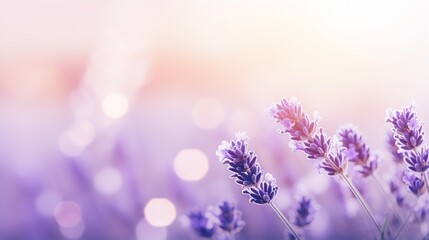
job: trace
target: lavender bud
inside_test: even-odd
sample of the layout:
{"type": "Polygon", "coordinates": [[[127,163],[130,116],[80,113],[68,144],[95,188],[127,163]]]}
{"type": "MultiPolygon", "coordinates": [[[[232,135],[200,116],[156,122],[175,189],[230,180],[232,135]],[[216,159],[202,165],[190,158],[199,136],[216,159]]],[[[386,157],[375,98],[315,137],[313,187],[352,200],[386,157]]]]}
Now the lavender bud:
{"type": "Polygon", "coordinates": [[[260,183],[259,185],[248,188],[243,190],[243,194],[247,194],[250,198],[250,202],[252,202],[256,204],[267,204],[273,201],[277,194],[279,188],[276,184],[274,179],[271,174],[267,173],[265,176],[265,180],[260,183]]]}
{"type": "Polygon", "coordinates": [[[190,226],[199,236],[207,238],[212,238],[216,232],[216,229],[213,221],[209,218],[201,211],[195,211],[197,212],[192,212],[187,215],[190,221],[190,226]]]}
{"type": "Polygon", "coordinates": [[[410,172],[404,172],[403,175],[403,179],[402,177],[403,182],[407,185],[410,191],[417,196],[421,196],[423,193],[425,189],[425,183],[423,179],[417,176],[410,172]]]}
{"type": "Polygon", "coordinates": [[[245,223],[242,219],[242,212],[238,210],[235,204],[231,202],[227,201],[225,201],[218,205],[217,205],[213,211],[214,216],[218,219],[218,224],[220,228],[227,232],[232,233],[236,233],[238,232],[244,227],[245,223]]]}
{"type": "Polygon", "coordinates": [[[303,227],[310,224],[313,221],[314,217],[315,209],[312,203],[310,198],[302,197],[299,202],[296,210],[295,221],[295,225],[300,226],[298,227],[303,227]]]}
{"type": "Polygon", "coordinates": [[[409,165],[408,167],[411,171],[418,172],[425,172],[429,167],[429,158],[428,160],[429,154],[429,149],[426,147],[423,148],[419,151],[405,152],[404,154],[404,158],[405,162],[409,165]]]}

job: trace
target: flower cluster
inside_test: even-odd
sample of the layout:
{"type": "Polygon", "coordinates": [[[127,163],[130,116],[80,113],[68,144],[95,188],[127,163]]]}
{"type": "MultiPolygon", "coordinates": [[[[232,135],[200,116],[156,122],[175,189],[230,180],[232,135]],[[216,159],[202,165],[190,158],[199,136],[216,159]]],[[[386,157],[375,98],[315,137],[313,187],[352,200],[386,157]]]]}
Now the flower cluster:
{"type": "Polygon", "coordinates": [[[372,175],[372,174],[378,166],[378,155],[370,155],[370,149],[363,140],[362,135],[358,131],[356,127],[349,125],[341,128],[337,133],[342,144],[346,148],[345,153],[346,158],[356,166],[357,171],[365,177],[372,175]]]}
{"type": "Polygon", "coordinates": [[[298,207],[295,211],[295,225],[302,227],[309,225],[313,220],[314,218],[315,208],[312,203],[311,199],[303,196],[298,203],[298,207]]]}
{"type": "Polygon", "coordinates": [[[247,137],[246,133],[241,132],[236,134],[236,139],[229,142],[223,140],[216,153],[222,163],[228,165],[228,170],[232,172],[231,178],[235,178],[236,183],[244,187],[243,194],[247,194],[250,198],[250,202],[258,204],[267,204],[273,201],[276,196],[278,191],[278,187],[275,182],[275,180],[270,173],[264,174],[264,173],[259,164],[257,155],[253,151],[248,149],[247,137]]]}
{"type": "Polygon", "coordinates": [[[403,179],[402,177],[403,182],[407,185],[409,190],[415,195],[417,196],[421,196],[423,193],[425,189],[425,183],[423,179],[421,177],[417,176],[416,175],[409,172],[404,172],[403,175],[403,179]]]}
{"type": "Polygon", "coordinates": [[[201,237],[208,238],[225,239],[225,235],[228,239],[228,237],[232,236],[242,230],[245,224],[241,217],[242,217],[242,212],[238,210],[235,204],[228,201],[224,201],[216,206],[209,206],[206,211],[198,211],[190,212],[187,216],[190,222],[189,226],[197,235],[201,237]]]}
{"type": "Polygon", "coordinates": [[[293,150],[300,150],[306,153],[308,159],[322,159],[322,160],[318,167],[323,169],[330,175],[342,174],[345,170],[347,166],[347,161],[344,156],[344,149],[338,142],[336,138],[330,138],[324,133],[323,128],[316,129],[319,118],[315,113],[315,119],[311,121],[305,111],[302,110],[301,104],[296,98],[292,98],[289,100],[285,99],[281,99],[279,103],[272,105],[268,110],[269,114],[284,128],[279,132],[284,133],[289,133],[291,137],[291,141],[290,145],[293,150]]]}

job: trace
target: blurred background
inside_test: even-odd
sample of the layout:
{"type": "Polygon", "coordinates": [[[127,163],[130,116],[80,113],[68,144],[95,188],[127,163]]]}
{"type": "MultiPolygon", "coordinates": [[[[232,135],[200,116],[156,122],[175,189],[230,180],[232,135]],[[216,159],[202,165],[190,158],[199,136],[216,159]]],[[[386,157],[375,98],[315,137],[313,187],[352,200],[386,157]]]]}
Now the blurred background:
{"type": "Polygon", "coordinates": [[[421,120],[429,122],[429,4],[424,0],[406,1],[275,0],[269,1],[147,0],[143,1],[99,0],[0,0],[0,239],[198,239],[186,226],[184,214],[227,199],[236,200],[247,224],[237,239],[282,239],[286,236],[281,224],[269,207],[251,205],[217,158],[215,152],[221,141],[233,139],[236,132],[245,130],[250,138],[250,146],[259,156],[262,167],[277,178],[280,192],[276,202],[286,213],[293,205],[295,194],[304,192],[313,196],[320,206],[315,222],[308,230],[309,238],[351,237],[366,227],[357,225],[354,230],[340,228],[360,221],[367,216],[352,210],[354,206],[343,206],[338,184],[316,170],[302,153],[293,153],[288,146],[288,136],[278,134],[276,125],[264,110],[282,97],[298,96],[309,115],[318,110],[323,120],[321,124],[331,136],[341,124],[352,122],[358,126],[372,149],[379,151],[386,160],[381,164],[390,164],[385,146],[386,138],[385,109],[402,107],[414,100],[421,120]],[[343,211],[350,213],[344,221],[343,211]]]}

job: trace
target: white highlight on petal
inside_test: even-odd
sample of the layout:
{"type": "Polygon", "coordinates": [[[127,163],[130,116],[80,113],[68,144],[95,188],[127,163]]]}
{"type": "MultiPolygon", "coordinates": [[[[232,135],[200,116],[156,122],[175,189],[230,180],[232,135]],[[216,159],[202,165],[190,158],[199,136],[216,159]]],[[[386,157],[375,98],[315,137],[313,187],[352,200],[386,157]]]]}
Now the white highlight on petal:
{"type": "Polygon", "coordinates": [[[170,200],[163,198],[154,198],[149,201],[146,205],[144,209],[144,215],[148,223],[156,227],[164,227],[168,226],[175,220],[176,216],[176,209],[174,205],[170,200]]]}
{"type": "Polygon", "coordinates": [[[117,93],[113,93],[109,95],[108,95],[103,99],[102,106],[103,111],[107,117],[114,119],[116,119],[120,118],[124,116],[128,110],[128,100],[121,94],[117,93]]]}
{"type": "Polygon", "coordinates": [[[123,178],[121,174],[116,168],[112,167],[106,167],[97,172],[93,179],[93,185],[97,191],[103,194],[108,195],[114,194],[120,190],[123,184],[123,178]]]}
{"type": "Polygon", "coordinates": [[[63,201],[59,203],[55,209],[55,218],[59,225],[63,227],[70,228],[77,226],[81,221],[82,219],[82,213],[81,209],[77,203],[73,201],[63,201]]]}
{"type": "Polygon", "coordinates": [[[208,159],[206,155],[201,151],[197,149],[184,149],[177,154],[174,160],[173,164],[174,170],[178,177],[186,181],[197,181],[203,178],[207,173],[209,169],[208,159]]]}
{"type": "Polygon", "coordinates": [[[202,99],[195,103],[192,109],[192,117],[193,121],[199,128],[206,129],[213,129],[219,125],[223,122],[225,117],[225,113],[224,108],[220,102],[214,99],[202,99]]]}

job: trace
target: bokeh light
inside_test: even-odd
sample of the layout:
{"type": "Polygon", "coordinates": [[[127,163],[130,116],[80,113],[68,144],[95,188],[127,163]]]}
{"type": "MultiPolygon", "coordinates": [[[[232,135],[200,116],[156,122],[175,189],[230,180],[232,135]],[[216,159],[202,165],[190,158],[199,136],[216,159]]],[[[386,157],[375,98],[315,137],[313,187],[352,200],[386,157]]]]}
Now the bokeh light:
{"type": "Polygon", "coordinates": [[[192,109],[192,118],[194,122],[199,128],[206,129],[211,129],[216,127],[223,122],[225,116],[225,112],[224,108],[221,103],[217,100],[213,99],[201,99],[195,103],[192,109]]]}
{"type": "Polygon", "coordinates": [[[173,163],[174,170],[178,177],[186,181],[197,181],[203,178],[207,173],[209,169],[208,159],[206,155],[200,150],[196,149],[184,149],[179,152],[176,156],[173,163]]]}
{"type": "Polygon", "coordinates": [[[59,203],[55,209],[55,218],[60,226],[62,227],[71,228],[77,226],[82,220],[82,213],[81,209],[77,203],[73,201],[63,201],[59,203]]]}
{"type": "Polygon", "coordinates": [[[163,198],[154,198],[149,201],[144,208],[144,215],[148,223],[156,227],[164,227],[168,226],[175,220],[176,216],[176,210],[175,206],[170,200],[163,198]]]}
{"type": "Polygon", "coordinates": [[[118,93],[112,93],[107,96],[103,99],[102,106],[103,111],[107,117],[114,119],[116,119],[120,118],[124,116],[128,110],[128,101],[126,97],[118,93]]]}
{"type": "Polygon", "coordinates": [[[123,179],[121,174],[116,168],[112,167],[105,167],[97,172],[94,177],[93,180],[93,184],[96,190],[101,193],[106,195],[110,195],[115,193],[119,191],[121,188],[123,183],[123,179]]]}

